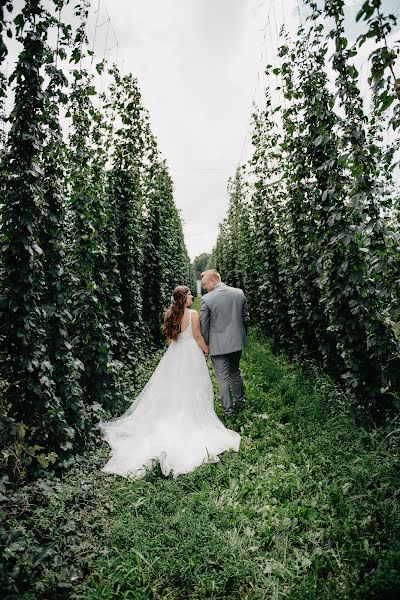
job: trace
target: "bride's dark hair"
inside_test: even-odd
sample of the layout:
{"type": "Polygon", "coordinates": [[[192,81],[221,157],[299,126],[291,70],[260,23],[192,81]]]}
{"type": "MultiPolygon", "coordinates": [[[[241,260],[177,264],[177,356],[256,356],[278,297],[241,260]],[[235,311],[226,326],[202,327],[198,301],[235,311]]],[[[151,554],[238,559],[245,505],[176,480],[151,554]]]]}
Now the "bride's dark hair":
{"type": "Polygon", "coordinates": [[[172,297],[173,301],[171,305],[164,315],[163,331],[166,337],[172,340],[176,340],[181,332],[181,327],[182,319],[185,309],[185,302],[190,290],[187,286],[177,286],[173,291],[172,297]]]}

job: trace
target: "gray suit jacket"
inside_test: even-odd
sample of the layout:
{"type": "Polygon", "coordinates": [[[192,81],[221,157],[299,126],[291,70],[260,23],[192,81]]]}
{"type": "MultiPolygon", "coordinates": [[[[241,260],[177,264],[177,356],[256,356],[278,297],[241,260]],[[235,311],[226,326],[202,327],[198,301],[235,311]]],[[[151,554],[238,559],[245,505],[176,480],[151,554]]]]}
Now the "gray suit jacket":
{"type": "Polygon", "coordinates": [[[210,356],[225,354],[241,350],[245,347],[249,318],[247,303],[244,293],[241,289],[228,286],[223,283],[219,283],[214,290],[202,296],[201,300],[200,315],[201,328],[202,334],[209,348],[210,356]]]}

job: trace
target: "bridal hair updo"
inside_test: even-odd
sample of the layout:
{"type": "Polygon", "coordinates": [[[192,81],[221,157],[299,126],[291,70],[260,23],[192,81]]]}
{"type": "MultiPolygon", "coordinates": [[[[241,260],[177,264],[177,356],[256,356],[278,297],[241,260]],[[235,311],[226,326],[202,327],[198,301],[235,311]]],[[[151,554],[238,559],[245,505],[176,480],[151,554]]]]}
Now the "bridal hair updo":
{"type": "Polygon", "coordinates": [[[178,286],[173,290],[172,299],[172,304],[166,312],[164,318],[163,331],[166,337],[172,340],[177,340],[181,332],[181,327],[182,319],[185,309],[186,299],[191,290],[186,286],[178,286]]]}

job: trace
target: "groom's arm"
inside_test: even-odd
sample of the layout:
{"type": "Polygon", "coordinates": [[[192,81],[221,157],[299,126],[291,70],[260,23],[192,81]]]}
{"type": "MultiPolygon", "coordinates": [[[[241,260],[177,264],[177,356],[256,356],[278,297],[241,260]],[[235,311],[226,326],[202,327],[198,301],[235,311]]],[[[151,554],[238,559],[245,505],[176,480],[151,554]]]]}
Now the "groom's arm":
{"type": "Polygon", "coordinates": [[[247,335],[250,322],[247,300],[246,297],[243,292],[242,316],[242,318],[244,325],[246,333],[247,335]]]}
{"type": "Polygon", "coordinates": [[[210,316],[210,310],[203,298],[201,298],[200,312],[199,313],[200,318],[201,332],[205,341],[208,346],[209,344],[209,338],[210,316]]]}

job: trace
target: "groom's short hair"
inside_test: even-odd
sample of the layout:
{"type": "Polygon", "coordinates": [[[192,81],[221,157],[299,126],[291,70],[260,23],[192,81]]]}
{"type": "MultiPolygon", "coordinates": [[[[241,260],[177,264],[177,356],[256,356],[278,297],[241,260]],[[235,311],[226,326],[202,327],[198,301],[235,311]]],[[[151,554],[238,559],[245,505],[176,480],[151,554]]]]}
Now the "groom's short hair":
{"type": "Polygon", "coordinates": [[[201,273],[201,276],[202,278],[206,276],[207,278],[212,279],[218,279],[220,282],[221,278],[221,277],[219,273],[216,269],[209,269],[201,273]]]}

